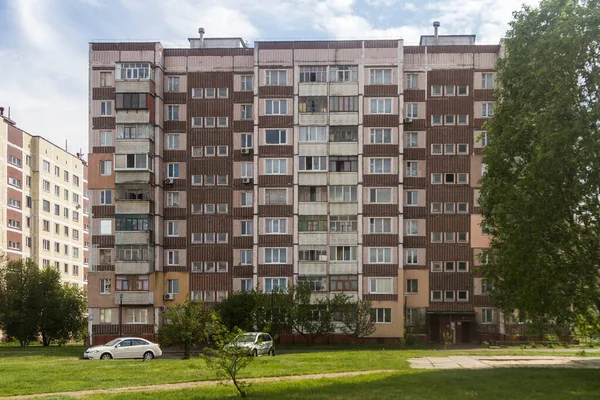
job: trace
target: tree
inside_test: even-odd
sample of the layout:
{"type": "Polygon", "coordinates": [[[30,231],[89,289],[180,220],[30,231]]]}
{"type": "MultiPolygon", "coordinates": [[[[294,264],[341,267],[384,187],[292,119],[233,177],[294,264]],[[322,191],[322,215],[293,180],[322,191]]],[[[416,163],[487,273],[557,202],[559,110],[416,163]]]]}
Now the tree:
{"type": "Polygon", "coordinates": [[[43,345],[48,346],[55,340],[65,341],[73,337],[77,337],[87,323],[85,316],[87,309],[87,305],[85,293],[81,290],[71,285],[63,285],[60,280],[60,274],[56,269],[47,267],[39,272],[39,314],[38,323],[43,345]]]}
{"type": "Polygon", "coordinates": [[[553,326],[573,323],[581,317],[593,325],[597,325],[600,305],[600,110],[600,0],[545,0],[536,8],[526,7],[515,13],[504,43],[506,54],[497,64],[498,87],[493,117],[486,125],[489,142],[483,153],[487,171],[482,181],[480,203],[485,223],[492,237],[489,252],[489,263],[482,268],[485,278],[493,284],[492,301],[508,314],[518,309],[520,319],[529,321],[541,331],[553,326]]]}
{"type": "Polygon", "coordinates": [[[373,310],[370,301],[365,299],[360,299],[346,305],[342,314],[342,322],[341,329],[344,334],[352,337],[357,340],[375,332],[375,323],[372,314],[373,310]]]}
{"type": "Polygon", "coordinates": [[[164,313],[165,324],[160,328],[158,333],[161,343],[167,346],[179,343],[184,353],[183,359],[189,359],[191,351],[196,345],[208,342],[208,333],[212,319],[212,312],[204,309],[203,303],[195,300],[192,300],[188,297],[184,303],[178,303],[173,306],[167,308],[164,313]]]}
{"type": "Polygon", "coordinates": [[[219,314],[221,322],[230,330],[232,330],[236,327],[245,331],[251,331],[255,329],[256,323],[255,310],[258,302],[257,298],[260,294],[255,291],[248,292],[246,291],[241,291],[232,294],[221,302],[216,304],[213,309],[219,314]]]}
{"type": "Polygon", "coordinates": [[[248,388],[250,383],[239,381],[237,378],[238,373],[254,361],[254,358],[247,348],[236,346],[235,337],[244,332],[237,328],[230,330],[214,315],[212,323],[214,328],[213,339],[215,346],[214,348],[205,348],[206,355],[201,355],[208,367],[215,372],[217,379],[223,380],[230,379],[239,393],[241,397],[246,397],[248,388]]]}
{"type": "Polygon", "coordinates": [[[22,347],[28,346],[30,342],[34,340],[39,331],[40,301],[40,284],[39,280],[40,270],[34,262],[20,260],[9,261],[0,265],[0,318],[1,326],[8,336],[16,337],[22,347]]]}

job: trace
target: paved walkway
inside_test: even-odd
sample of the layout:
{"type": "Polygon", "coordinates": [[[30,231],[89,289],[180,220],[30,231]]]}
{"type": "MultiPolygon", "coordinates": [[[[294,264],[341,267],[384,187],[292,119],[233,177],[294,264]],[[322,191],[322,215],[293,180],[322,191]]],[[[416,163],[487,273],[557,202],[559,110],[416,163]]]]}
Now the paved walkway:
{"type": "Polygon", "coordinates": [[[553,367],[576,368],[585,368],[600,369],[600,357],[563,357],[541,356],[450,356],[446,357],[434,357],[412,358],[408,360],[412,368],[417,369],[459,369],[463,368],[470,369],[486,368],[507,367],[553,367]]]}
{"type": "MultiPolygon", "coordinates": [[[[200,387],[216,386],[220,381],[199,381],[197,382],[187,382],[168,384],[115,388],[69,392],[44,393],[28,395],[1,397],[2,400],[14,400],[37,399],[52,396],[69,396],[75,398],[92,395],[103,394],[127,393],[136,392],[159,391],[175,390],[200,387]]],[[[334,373],[303,375],[242,379],[239,381],[248,382],[276,382],[284,380],[288,380],[292,381],[301,380],[331,378],[349,377],[372,374],[399,372],[396,370],[373,370],[371,371],[363,371],[334,373]]],[[[230,384],[230,381],[225,382],[230,384]]]]}

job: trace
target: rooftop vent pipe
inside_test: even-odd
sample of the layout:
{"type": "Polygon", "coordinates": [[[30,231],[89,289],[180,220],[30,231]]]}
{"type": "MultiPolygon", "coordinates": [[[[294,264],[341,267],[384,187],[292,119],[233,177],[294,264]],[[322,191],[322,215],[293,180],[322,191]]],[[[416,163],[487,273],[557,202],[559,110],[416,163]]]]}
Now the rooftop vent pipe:
{"type": "Polygon", "coordinates": [[[438,29],[440,26],[440,22],[438,21],[434,21],[433,23],[434,31],[434,36],[435,42],[437,45],[438,41],[438,29]]]}

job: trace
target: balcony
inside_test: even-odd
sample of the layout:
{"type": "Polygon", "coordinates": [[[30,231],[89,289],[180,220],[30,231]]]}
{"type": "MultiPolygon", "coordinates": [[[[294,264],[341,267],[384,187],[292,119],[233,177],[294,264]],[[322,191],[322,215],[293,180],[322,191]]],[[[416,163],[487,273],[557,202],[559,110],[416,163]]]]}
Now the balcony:
{"type": "Polygon", "coordinates": [[[350,156],[354,156],[358,155],[358,142],[330,142],[329,149],[329,155],[350,156]]]}
{"type": "Polygon", "coordinates": [[[299,185],[304,186],[326,186],[328,183],[328,174],[324,172],[299,172],[298,175],[299,185]]]}
{"type": "Polygon", "coordinates": [[[115,85],[115,93],[153,93],[155,90],[155,83],[151,80],[116,80],[115,85]]]}
{"type": "Polygon", "coordinates": [[[152,204],[149,200],[124,200],[123,199],[115,201],[115,214],[152,214],[154,211],[152,204]]]}
{"type": "Polygon", "coordinates": [[[328,215],[328,202],[299,202],[299,215],[328,215]]]}
{"type": "Polygon", "coordinates": [[[116,124],[150,124],[150,110],[116,110],[116,124]]]}
{"type": "Polygon", "coordinates": [[[329,118],[329,125],[359,125],[359,116],[358,112],[331,112],[329,118]]]}
{"type": "Polygon", "coordinates": [[[299,245],[327,245],[327,232],[313,231],[312,232],[308,231],[300,231],[298,234],[299,245]]]}
{"type": "Polygon", "coordinates": [[[154,261],[115,261],[115,274],[122,275],[146,275],[150,274],[154,272],[154,261]]]}
{"type": "Polygon", "coordinates": [[[116,231],[115,234],[115,245],[142,244],[148,244],[153,241],[153,237],[152,232],[146,231],[116,231]]]}
{"type": "Polygon", "coordinates": [[[121,125],[117,126],[116,137],[117,142],[121,141],[140,140],[149,140],[154,141],[155,138],[154,133],[154,129],[152,125],[138,124],[133,125],[121,125]]]}
{"type": "Polygon", "coordinates": [[[143,291],[139,292],[129,291],[131,292],[119,292],[115,294],[115,305],[121,305],[121,295],[122,297],[122,305],[151,305],[154,303],[153,298],[153,292],[147,292],[143,291]]]}
{"type": "Polygon", "coordinates": [[[130,170],[125,169],[116,172],[115,177],[115,184],[137,183],[141,183],[150,184],[154,183],[154,176],[153,172],[149,171],[145,171],[132,169],[130,170]]]}
{"type": "Polygon", "coordinates": [[[155,149],[154,142],[148,139],[139,139],[121,139],[116,141],[115,146],[115,153],[120,154],[147,153],[154,154],[155,149]]]}
{"type": "Polygon", "coordinates": [[[300,83],[298,86],[299,92],[299,96],[327,96],[328,86],[327,82],[308,82],[304,83],[300,83]]]}
{"type": "Polygon", "coordinates": [[[330,179],[329,185],[358,185],[358,172],[331,172],[329,177],[330,179]]]}

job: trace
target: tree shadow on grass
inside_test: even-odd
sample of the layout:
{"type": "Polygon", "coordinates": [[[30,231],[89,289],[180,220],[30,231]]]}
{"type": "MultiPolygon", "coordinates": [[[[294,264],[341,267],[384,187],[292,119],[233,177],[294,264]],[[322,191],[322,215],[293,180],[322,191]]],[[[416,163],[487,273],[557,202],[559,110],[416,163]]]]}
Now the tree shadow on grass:
{"type": "Polygon", "coordinates": [[[82,357],[83,354],[87,347],[81,346],[51,346],[47,347],[39,346],[19,347],[15,346],[0,346],[0,360],[6,358],[31,356],[38,357],[82,357]]]}

